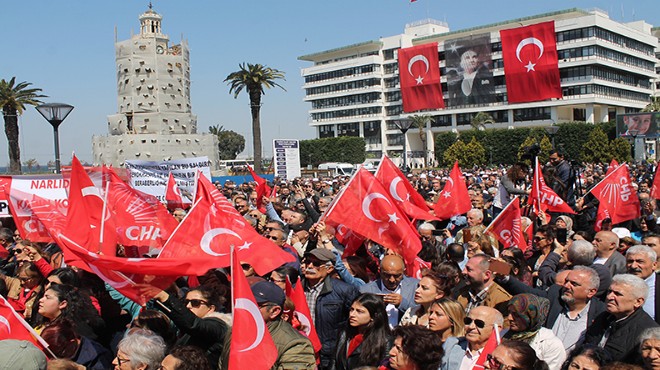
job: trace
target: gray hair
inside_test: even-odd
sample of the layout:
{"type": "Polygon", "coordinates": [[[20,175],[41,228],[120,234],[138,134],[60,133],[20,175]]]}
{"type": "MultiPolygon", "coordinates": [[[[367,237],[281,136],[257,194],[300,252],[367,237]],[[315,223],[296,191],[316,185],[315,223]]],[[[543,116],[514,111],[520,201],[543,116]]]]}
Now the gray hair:
{"type": "Polygon", "coordinates": [[[131,329],[126,334],[122,340],[118,343],[118,349],[125,353],[129,359],[131,364],[131,369],[137,369],[138,366],[143,365],[147,366],[146,370],[156,370],[160,365],[162,360],[165,356],[165,352],[166,346],[163,338],[151,331],[146,329],[131,329]]]}
{"type": "Polygon", "coordinates": [[[596,270],[593,269],[593,268],[581,265],[573,267],[572,271],[580,272],[584,273],[588,275],[588,279],[589,289],[594,289],[598,290],[600,286],[600,278],[596,270]]]}
{"type": "Polygon", "coordinates": [[[614,276],[613,275],[611,284],[619,284],[629,286],[627,287],[632,288],[628,290],[633,293],[635,298],[642,298],[646,299],[648,292],[648,287],[644,280],[634,275],[630,274],[618,274],[614,276]]]}
{"type": "Polygon", "coordinates": [[[596,255],[596,249],[594,245],[585,240],[575,240],[568,249],[567,256],[568,260],[574,265],[581,265],[588,266],[592,264],[596,255]]]}
{"type": "Polygon", "coordinates": [[[628,249],[626,253],[626,257],[633,254],[644,254],[649,258],[651,262],[655,262],[657,259],[657,254],[652,248],[645,245],[634,245],[628,249]]]}
{"type": "Polygon", "coordinates": [[[466,213],[471,214],[472,214],[476,216],[481,220],[483,220],[484,217],[483,212],[481,209],[472,208],[474,209],[471,209],[466,213]]]}
{"type": "MultiPolygon", "coordinates": [[[[6,240],[7,242],[11,242],[14,240],[13,237],[14,234],[12,230],[8,228],[0,228],[0,239],[6,240]]],[[[1,227],[1,223],[0,225],[1,227]]]]}
{"type": "Polygon", "coordinates": [[[423,222],[418,228],[418,231],[425,230],[436,230],[435,226],[432,224],[427,222],[423,222]]]}
{"type": "Polygon", "coordinates": [[[642,332],[642,333],[639,338],[639,342],[641,346],[646,340],[660,340],[660,327],[651,327],[642,332]]]}

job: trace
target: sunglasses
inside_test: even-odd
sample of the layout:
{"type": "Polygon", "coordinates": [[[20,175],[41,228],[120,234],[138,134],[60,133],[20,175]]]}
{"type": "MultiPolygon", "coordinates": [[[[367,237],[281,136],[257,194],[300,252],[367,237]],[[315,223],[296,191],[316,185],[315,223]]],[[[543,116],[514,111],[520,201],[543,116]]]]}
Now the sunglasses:
{"type": "Polygon", "coordinates": [[[536,237],[536,235],[533,239],[534,242],[538,242],[545,239],[546,238],[536,237]]]}
{"type": "Polygon", "coordinates": [[[486,324],[483,320],[477,319],[473,319],[470,317],[465,317],[464,319],[464,323],[466,326],[471,325],[474,321],[475,326],[480,329],[483,329],[486,325],[486,324]]]}
{"type": "Polygon", "coordinates": [[[486,358],[486,360],[488,363],[490,369],[493,370],[518,370],[518,368],[513,366],[507,365],[502,364],[502,363],[490,354],[488,354],[486,358]]]}
{"type": "Polygon", "coordinates": [[[311,264],[316,267],[320,267],[325,265],[327,263],[317,260],[303,260],[303,262],[302,263],[306,265],[309,264],[311,264]]]}
{"type": "Polygon", "coordinates": [[[202,304],[208,306],[208,302],[204,300],[198,299],[185,299],[183,303],[187,306],[189,303],[192,308],[199,308],[202,304]]]}
{"type": "Polygon", "coordinates": [[[279,241],[279,237],[272,235],[267,235],[266,238],[274,241],[279,241]]]}
{"type": "Polygon", "coordinates": [[[14,250],[15,254],[19,254],[23,253],[24,250],[20,248],[15,248],[14,250]]]}
{"type": "Polygon", "coordinates": [[[241,264],[242,269],[245,270],[250,269],[252,266],[249,264],[241,264]]]}

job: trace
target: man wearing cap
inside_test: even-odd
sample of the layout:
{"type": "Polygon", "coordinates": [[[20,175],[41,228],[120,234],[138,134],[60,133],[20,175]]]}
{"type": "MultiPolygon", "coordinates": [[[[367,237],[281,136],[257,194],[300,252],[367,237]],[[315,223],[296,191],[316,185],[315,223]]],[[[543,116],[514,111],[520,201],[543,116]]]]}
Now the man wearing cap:
{"type": "Polygon", "coordinates": [[[340,331],[346,326],[349,310],[353,301],[359,294],[357,288],[340,280],[331,278],[334,268],[335,256],[331,250],[317,248],[304,255],[301,268],[304,279],[302,281],[310,311],[322,346],[320,353],[320,364],[319,369],[323,370],[329,368],[335,353],[337,339],[340,331]]]}
{"type": "Polygon", "coordinates": [[[272,369],[316,369],[316,364],[313,346],[308,338],[302,335],[287,322],[281,319],[281,315],[283,311],[284,303],[286,298],[283,290],[273,283],[265,281],[261,281],[252,285],[251,289],[259,308],[259,310],[267,326],[273,340],[278,351],[278,357],[272,369]]]}

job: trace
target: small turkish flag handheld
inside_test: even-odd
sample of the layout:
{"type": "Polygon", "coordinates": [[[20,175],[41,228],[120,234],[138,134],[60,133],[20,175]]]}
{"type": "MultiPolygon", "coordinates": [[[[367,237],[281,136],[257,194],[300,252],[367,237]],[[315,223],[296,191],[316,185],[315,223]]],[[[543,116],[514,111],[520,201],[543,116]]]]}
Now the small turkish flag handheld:
{"type": "Polygon", "coordinates": [[[404,212],[412,219],[429,220],[439,220],[429,213],[429,209],[424,199],[412,186],[403,174],[391,160],[387,156],[383,156],[380,164],[374,176],[389,190],[390,195],[404,212]]]}
{"type": "Polygon", "coordinates": [[[650,196],[655,199],[660,199],[660,164],[657,164],[652,187],[651,191],[650,196]]]}
{"type": "Polygon", "coordinates": [[[260,212],[265,213],[265,209],[263,206],[262,200],[264,196],[268,196],[271,192],[271,188],[267,184],[266,180],[257,175],[251,166],[247,165],[250,173],[257,185],[256,189],[257,195],[256,207],[258,208],[260,212]]]}
{"type": "Polygon", "coordinates": [[[320,350],[322,346],[314,325],[307,301],[301,282],[297,284],[296,288],[293,288],[288,278],[286,280],[286,295],[293,303],[295,307],[295,313],[297,318],[304,328],[303,332],[310,340],[316,353],[320,350]]]}
{"type": "Polygon", "coordinates": [[[165,198],[167,205],[168,209],[184,208],[184,203],[179,189],[173,175],[170,171],[166,189],[165,198]]]}
{"type": "Polygon", "coordinates": [[[266,370],[271,368],[278,356],[278,352],[248,283],[239,261],[237,254],[232,251],[231,278],[232,298],[232,312],[233,320],[230,345],[228,369],[233,370],[253,369],[258,370],[266,370]]]}
{"type": "Polygon", "coordinates": [[[41,338],[39,334],[15,311],[4,297],[0,295],[0,341],[9,339],[29,341],[40,349],[45,352],[48,346],[47,342],[41,338]]]}
{"type": "Polygon", "coordinates": [[[424,109],[436,109],[445,107],[440,81],[440,71],[438,57],[438,43],[430,43],[398,50],[398,54],[400,86],[403,102],[403,112],[412,112],[424,109]]]}
{"type": "Polygon", "coordinates": [[[414,259],[412,273],[410,276],[415,278],[417,279],[421,279],[422,277],[421,273],[423,269],[431,269],[432,265],[432,264],[426,261],[425,261],[418,256],[414,259]]]}
{"type": "Polygon", "coordinates": [[[636,191],[632,188],[628,168],[626,165],[620,165],[595,186],[590,190],[593,194],[600,202],[596,226],[599,228],[598,217],[606,218],[608,216],[612,219],[612,224],[617,224],[629,220],[640,217],[641,213],[640,204],[636,191]]]}
{"type": "Polygon", "coordinates": [[[350,230],[343,224],[335,225],[330,222],[326,221],[329,225],[334,226],[336,231],[335,236],[338,242],[344,246],[344,251],[341,257],[345,257],[354,255],[357,251],[363,244],[366,240],[366,238],[350,230]]]}
{"type": "Polygon", "coordinates": [[[554,21],[550,21],[533,25],[500,31],[501,42],[508,99],[509,103],[515,103],[530,102],[562,97],[562,93],[559,74],[554,21]]]}
{"type": "Polygon", "coordinates": [[[546,184],[544,180],[538,158],[536,158],[531,192],[528,199],[528,204],[531,204],[538,215],[541,212],[555,212],[575,214],[571,207],[549,187],[546,184]]]}
{"type": "Polygon", "coordinates": [[[463,214],[469,211],[472,207],[464,177],[458,165],[458,161],[456,161],[448,179],[443,189],[438,196],[438,200],[434,207],[436,216],[442,220],[448,219],[454,216],[463,214]]]}
{"type": "Polygon", "coordinates": [[[506,249],[516,246],[523,251],[527,250],[527,245],[525,241],[522,229],[522,222],[519,197],[515,196],[514,198],[489,225],[487,229],[493,233],[506,249]]]}
{"type": "Polygon", "coordinates": [[[500,336],[499,327],[494,323],[493,329],[477,361],[471,370],[480,370],[485,369],[485,365],[487,358],[487,356],[493,352],[495,348],[499,345],[501,340],[500,336]]]}

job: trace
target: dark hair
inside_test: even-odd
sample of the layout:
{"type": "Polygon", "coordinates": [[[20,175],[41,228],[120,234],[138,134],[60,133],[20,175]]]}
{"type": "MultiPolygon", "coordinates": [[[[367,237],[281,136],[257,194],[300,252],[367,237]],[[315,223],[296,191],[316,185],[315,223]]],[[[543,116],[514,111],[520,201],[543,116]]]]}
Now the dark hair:
{"type": "Polygon", "coordinates": [[[527,261],[524,256],[524,252],[519,248],[514,247],[507,249],[512,253],[513,257],[502,256],[503,259],[513,267],[519,271],[514,275],[522,281],[523,278],[529,270],[529,265],[528,267],[527,261]]]}
{"type": "Polygon", "coordinates": [[[442,342],[438,334],[426,328],[416,325],[409,325],[405,326],[399,326],[394,329],[392,337],[395,338],[400,337],[402,350],[408,357],[410,361],[412,361],[417,365],[419,370],[435,370],[439,368],[444,352],[442,346],[442,342]]]}
{"type": "Polygon", "coordinates": [[[420,272],[423,279],[425,277],[430,279],[438,292],[443,292],[444,297],[451,297],[451,290],[454,285],[453,283],[447,276],[439,274],[434,271],[430,269],[424,269],[420,272]]]}
{"type": "MultiPolygon", "coordinates": [[[[348,340],[361,331],[364,337],[360,359],[361,364],[377,364],[387,355],[390,330],[386,306],[381,297],[369,293],[365,293],[358,296],[352,303],[358,303],[367,309],[372,320],[362,328],[356,328],[347,324],[347,340],[345,345],[348,346],[348,340]]],[[[338,353],[345,353],[346,348],[340,348],[338,353]]]]}
{"type": "Polygon", "coordinates": [[[131,326],[150,330],[162,337],[168,346],[173,345],[176,340],[176,335],[172,327],[170,318],[160,311],[147,309],[140,312],[136,318],[133,321],[131,326]]]}
{"type": "Polygon", "coordinates": [[[178,370],[210,370],[212,369],[205,353],[200,348],[193,346],[175,346],[168,354],[176,358],[179,362],[175,369],[178,370]]]}
{"type": "Polygon", "coordinates": [[[103,319],[101,319],[89,296],[81,292],[78,288],[62,284],[54,284],[48,289],[54,292],[60,302],[66,301],[67,305],[61,310],[61,314],[56,320],[67,318],[75,323],[80,322],[84,322],[92,327],[96,325],[92,323],[103,319]]]}
{"type": "Polygon", "coordinates": [[[190,290],[189,293],[194,291],[199,292],[202,297],[211,305],[215,305],[215,310],[218,311],[223,307],[220,300],[220,297],[216,291],[210,287],[203,285],[202,285],[190,290]]]}
{"type": "Polygon", "coordinates": [[[555,234],[554,227],[555,226],[547,224],[549,225],[543,225],[538,227],[536,231],[536,233],[540,233],[544,234],[546,238],[550,240],[554,240],[555,238],[555,234]]]}
{"type": "Polygon", "coordinates": [[[275,272],[279,275],[284,278],[288,278],[292,285],[297,283],[300,275],[298,269],[292,266],[288,265],[283,265],[274,270],[274,272],[275,272]]]}
{"type": "Polygon", "coordinates": [[[359,278],[367,284],[370,280],[366,267],[366,263],[365,259],[359,256],[346,256],[346,262],[350,267],[355,277],[359,278]]]}
{"type": "Polygon", "coordinates": [[[72,269],[67,267],[62,268],[58,268],[51,271],[48,275],[48,277],[53,276],[57,276],[60,280],[62,284],[69,285],[75,287],[80,287],[80,280],[76,272],[72,269]]]}
{"type": "Polygon", "coordinates": [[[422,246],[420,252],[416,255],[423,260],[429,262],[433,265],[439,263],[439,259],[440,257],[436,245],[431,241],[423,240],[421,244],[422,246]]]}
{"type": "Polygon", "coordinates": [[[80,337],[74,330],[75,325],[73,321],[65,318],[50,323],[44,327],[40,335],[48,343],[50,351],[58,358],[63,358],[70,359],[74,357],[78,349],[80,337]]]}
{"type": "Polygon", "coordinates": [[[572,350],[565,361],[562,365],[561,370],[568,370],[573,359],[578,356],[584,356],[590,358],[594,362],[600,366],[602,366],[608,363],[612,360],[610,353],[604,349],[598,346],[591,344],[584,344],[577,347],[572,350]]]}
{"type": "Polygon", "coordinates": [[[584,239],[589,242],[592,242],[593,240],[593,234],[589,232],[585,231],[576,231],[573,235],[573,236],[578,235],[582,237],[584,239]]]}
{"type": "Polygon", "coordinates": [[[461,270],[457,262],[452,260],[448,260],[441,263],[437,265],[434,265],[432,269],[438,274],[446,277],[455,285],[459,283],[462,277],[461,270]]]}
{"type": "Polygon", "coordinates": [[[511,350],[513,359],[520,365],[515,368],[522,370],[549,370],[547,363],[537,357],[535,350],[527,343],[515,340],[504,340],[499,346],[505,347],[510,350],[511,350]]]}
{"type": "Polygon", "coordinates": [[[463,261],[464,257],[465,249],[462,244],[456,243],[451,243],[447,246],[446,251],[446,259],[451,260],[456,262],[460,262],[463,261]]]}

